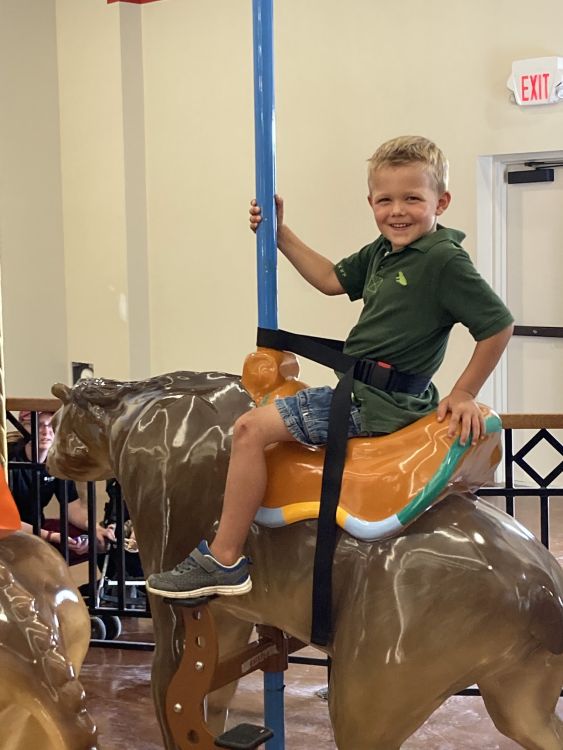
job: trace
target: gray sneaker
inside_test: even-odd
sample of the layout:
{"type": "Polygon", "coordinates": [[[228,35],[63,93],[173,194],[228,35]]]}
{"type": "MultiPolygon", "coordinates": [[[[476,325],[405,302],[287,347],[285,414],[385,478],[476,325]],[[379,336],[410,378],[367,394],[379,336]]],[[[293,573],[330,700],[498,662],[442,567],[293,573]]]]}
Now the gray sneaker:
{"type": "Polygon", "coordinates": [[[172,570],[150,575],[146,582],[146,588],[149,592],[160,596],[179,599],[184,598],[195,598],[216,595],[237,595],[249,592],[253,586],[248,569],[249,562],[247,557],[241,557],[233,566],[222,566],[212,555],[206,541],[202,541],[190,554],[185,560],[180,563],[172,570]]]}

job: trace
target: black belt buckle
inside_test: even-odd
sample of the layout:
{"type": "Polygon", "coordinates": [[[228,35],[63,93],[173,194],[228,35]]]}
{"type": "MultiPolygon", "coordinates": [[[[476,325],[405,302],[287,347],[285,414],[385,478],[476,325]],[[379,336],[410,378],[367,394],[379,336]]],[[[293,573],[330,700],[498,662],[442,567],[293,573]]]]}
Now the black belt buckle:
{"type": "Polygon", "coordinates": [[[394,370],[392,366],[375,360],[361,359],[356,364],[354,370],[354,378],[366,384],[387,392],[390,390],[390,386],[394,370]]]}

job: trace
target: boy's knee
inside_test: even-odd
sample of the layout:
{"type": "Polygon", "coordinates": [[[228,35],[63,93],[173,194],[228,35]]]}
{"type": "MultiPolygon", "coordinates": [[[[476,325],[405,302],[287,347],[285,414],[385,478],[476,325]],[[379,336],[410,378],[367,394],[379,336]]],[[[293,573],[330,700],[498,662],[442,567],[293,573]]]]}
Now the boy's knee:
{"type": "Polygon", "coordinates": [[[237,419],[234,425],[233,440],[238,443],[247,442],[256,443],[261,441],[261,431],[255,415],[255,410],[250,411],[245,413],[237,419]]]}
{"type": "Polygon", "coordinates": [[[236,420],[233,431],[233,443],[240,447],[248,446],[265,448],[272,443],[293,439],[278,412],[275,406],[265,406],[253,409],[245,413],[236,420]]]}

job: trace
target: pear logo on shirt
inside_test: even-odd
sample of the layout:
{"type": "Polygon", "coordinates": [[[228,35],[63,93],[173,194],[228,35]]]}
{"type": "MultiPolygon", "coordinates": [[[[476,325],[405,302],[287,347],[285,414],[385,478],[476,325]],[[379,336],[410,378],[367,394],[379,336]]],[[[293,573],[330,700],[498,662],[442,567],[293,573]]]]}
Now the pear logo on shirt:
{"type": "Polygon", "coordinates": [[[407,286],[408,284],[407,280],[405,276],[402,271],[399,271],[396,276],[395,281],[402,286],[407,286]]]}

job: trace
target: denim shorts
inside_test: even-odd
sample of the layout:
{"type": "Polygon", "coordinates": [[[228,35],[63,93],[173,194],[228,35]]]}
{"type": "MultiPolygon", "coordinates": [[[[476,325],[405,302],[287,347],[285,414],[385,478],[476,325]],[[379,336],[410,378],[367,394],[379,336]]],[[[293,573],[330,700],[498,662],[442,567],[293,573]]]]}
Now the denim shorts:
{"type": "MultiPolygon", "coordinates": [[[[304,389],[293,396],[282,398],[277,398],[274,402],[288,430],[297,441],[306,445],[324,445],[327,441],[329,414],[334,389],[328,386],[304,389]]],[[[348,438],[367,434],[361,432],[360,413],[359,407],[352,402],[351,406],[348,429],[348,438]]]]}

